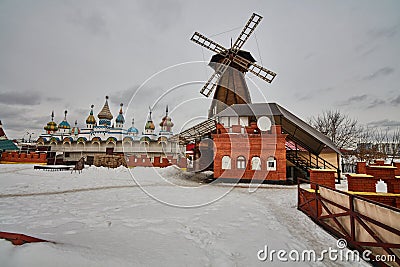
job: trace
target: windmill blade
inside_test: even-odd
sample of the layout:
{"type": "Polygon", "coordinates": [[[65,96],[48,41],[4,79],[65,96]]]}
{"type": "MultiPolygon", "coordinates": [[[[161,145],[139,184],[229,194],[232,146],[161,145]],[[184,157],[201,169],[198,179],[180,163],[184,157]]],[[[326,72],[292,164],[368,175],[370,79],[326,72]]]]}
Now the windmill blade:
{"type": "Polygon", "coordinates": [[[240,56],[236,55],[233,59],[233,63],[234,62],[260,78],[270,83],[272,82],[276,75],[277,74],[263,67],[244,58],[240,56]]]}
{"type": "Polygon", "coordinates": [[[227,50],[222,46],[208,38],[201,34],[197,32],[195,32],[191,38],[191,42],[192,41],[212,51],[216,53],[227,53],[227,50]]]}
{"type": "Polygon", "coordinates": [[[231,61],[227,58],[226,58],[220,63],[215,63],[219,65],[218,66],[214,73],[212,75],[200,91],[200,93],[207,97],[209,97],[209,96],[217,85],[218,82],[220,77],[221,77],[226,70],[228,68],[231,61]]]}
{"type": "Polygon", "coordinates": [[[238,52],[250,36],[254,30],[260,22],[262,18],[261,16],[255,13],[253,13],[237,39],[232,47],[232,50],[237,52],[237,50],[238,52]]]}

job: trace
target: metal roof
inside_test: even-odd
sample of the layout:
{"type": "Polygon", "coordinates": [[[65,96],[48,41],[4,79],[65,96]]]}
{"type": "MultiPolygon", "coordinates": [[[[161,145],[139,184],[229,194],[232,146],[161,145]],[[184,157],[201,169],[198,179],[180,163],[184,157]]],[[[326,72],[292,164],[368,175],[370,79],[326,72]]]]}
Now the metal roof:
{"type": "Polygon", "coordinates": [[[213,118],[211,118],[188,129],[182,132],[171,137],[170,140],[173,141],[178,142],[182,144],[186,144],[192,141],[194,141],[209,133],[213,132],[216,128],[217,121],[213,118]]]}
{"type": "Polygon", "coordinates": [[[336,153],[341,154],[339,150],[329,138],[281,106],[275,103],[256,103],[252,104],[235,104],[227,108],[215,116],[217,117],[246,116],[253,116],[257,118],[265,116],[269,117],[274,123],[282,126],[283,132],[288,134],[290,139],[298,143],[311,152],[316,155],[320,154],[323,148],[327,147],[335,151],[336,153]]]}
{"type": "Polygon", "coordinates": [[[16,151],[20,149],[15,145],[13,141],[9,140],[0,140],[0,151],[16,151]]]}

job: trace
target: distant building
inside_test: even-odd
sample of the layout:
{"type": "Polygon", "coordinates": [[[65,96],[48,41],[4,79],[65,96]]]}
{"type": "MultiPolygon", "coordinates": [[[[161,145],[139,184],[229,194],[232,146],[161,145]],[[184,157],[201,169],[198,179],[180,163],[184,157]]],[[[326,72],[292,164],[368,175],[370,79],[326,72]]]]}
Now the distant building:
{"type": "MultiPolygon", "coordinates": [[[[95,156],[117,154],[124,154],[127,162],[127,166],[158,166],[163,167],[172,164],[177,164],[182,167],[186,167],[185,147],[176,142],[169,140],[173,133],[172,128],[174,124],[168,114],[168,106],[166,109],[166,114],[162,119],[160,124],[160,129],[157,135],[155,125],[152,119],[152,111],[150,110],[143,132],[139,135],[139,130],[135,127],[133,118],[131,126],[127,129],[125,127],[125,118],[123,112],[123,104],[120,105],[119,113],[113,123],[113,117],[108,104],[108,96],[101,110],[98,114],[97,119],[94,117],[93,104],[86,120],[86,128],[79,129],[76,122],[72,129],[67,120],[67,111],[65,111],[63,120],[57,125],[54,121],[54,113],[52,113],[50,122],[44,127],[45,133],[41,134],[37,141],[38,145],[51,147],[51,151],[59,155],[58,162],[75,162],[83,156],[90,162],[95,156]]],[[[54,158],[54,162],[58,161],[54,158]]]]}

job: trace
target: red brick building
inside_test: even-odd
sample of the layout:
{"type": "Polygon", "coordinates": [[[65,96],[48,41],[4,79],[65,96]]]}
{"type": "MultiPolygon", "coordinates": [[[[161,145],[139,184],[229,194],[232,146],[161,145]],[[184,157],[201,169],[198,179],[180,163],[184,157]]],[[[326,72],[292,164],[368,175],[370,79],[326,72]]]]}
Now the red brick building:
{"type": "Polygon", "coordinates": [[[212,118],[183,132],[178,135],[181,142],[191,142],[195,143],[193,167],[194,171],[213,170],[215,179],[251,181],[278,183],[292,182],[298,178],[308,176],[310,169],[331,169],[339,175],[340,152],[328,138],[287,110],[275,103],[257,103],[255,104],[236,104],[227,108],[212,118]]]}

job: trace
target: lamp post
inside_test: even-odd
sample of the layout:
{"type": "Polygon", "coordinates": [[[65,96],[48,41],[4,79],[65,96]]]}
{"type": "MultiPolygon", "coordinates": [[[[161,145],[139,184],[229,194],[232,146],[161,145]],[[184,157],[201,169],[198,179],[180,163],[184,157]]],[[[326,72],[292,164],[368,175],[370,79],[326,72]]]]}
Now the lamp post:
{"type": "Polygon", "coordinates": [[[32,135],[36,134],[32,132],[30,133],[28,132],[25,134],[29,135],[28,143],[32,142],[31,141],[31,139],[32,135]]]}

